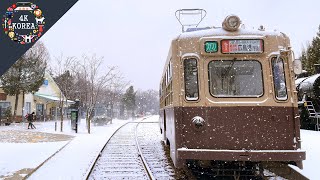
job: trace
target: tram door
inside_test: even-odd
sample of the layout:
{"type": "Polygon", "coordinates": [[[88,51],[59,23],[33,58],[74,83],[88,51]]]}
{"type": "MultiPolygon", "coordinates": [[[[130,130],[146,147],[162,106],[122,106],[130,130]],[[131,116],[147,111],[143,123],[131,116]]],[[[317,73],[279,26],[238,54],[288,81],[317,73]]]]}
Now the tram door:
{"type": "Polygon", "coordinates": [[[166,116],[165,109],[163,110],[163,114],[164,128],[164,132],[166,132],[166,116]]]}
{"type": "Polygon", "coordinates": [[[166,128],[167,124],[166,120],[167,121],[166,115],[166,111],[164,107],[163,112],[163,137],[165,141],[165,144],[168,145],[167,134],[166,136],[167,130],[167,126],[166,128]]]}

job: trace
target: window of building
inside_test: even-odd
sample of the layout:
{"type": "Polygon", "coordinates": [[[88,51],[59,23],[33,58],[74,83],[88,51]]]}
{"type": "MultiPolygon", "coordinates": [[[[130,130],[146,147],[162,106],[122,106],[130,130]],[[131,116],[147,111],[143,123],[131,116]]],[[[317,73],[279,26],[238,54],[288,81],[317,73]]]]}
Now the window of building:
{"type": "Polygon", "coordinates": [[[0,102],[0,108],[6,108],[10,107],[10,102],[0,102]]]}
{"type": "Polygon", "coordinates": [[[31,102],[26,102],[25,111],[25,113],[31,113],[31,102]]]}
{"type": "Polygon", "coordinates": [[[0,114],[3,118],[5,115],[5,111],[6,111],[8,107],[9,109],[11,105],[10,102],[0,102],[0,112],[1,110],[0,114]]]}
{"type": "Polygon", "coordinates": [[[186,100],[193,101],[198,100],[199,98],[199,94],[198,79],[198,75],[197,60],[193,58],[189,59],[184,60],[184,72],[185,90],[185,94],[186,100]]]}
{"type": "Polygon", "coordinates": [[[211,61],[209,64],[209,85],[210,93],[215,97],[259,97],[263,95],[263,87],[262,68],[260,62],[253,60],[239,60],[233,59],[235,60],[225,60],[211,61]]]}

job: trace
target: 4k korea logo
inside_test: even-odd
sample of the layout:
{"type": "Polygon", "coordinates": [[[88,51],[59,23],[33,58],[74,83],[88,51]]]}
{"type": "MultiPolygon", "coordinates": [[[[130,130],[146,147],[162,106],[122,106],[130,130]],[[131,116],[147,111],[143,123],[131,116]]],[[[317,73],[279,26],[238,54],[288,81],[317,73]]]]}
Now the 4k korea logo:
{"type": "Polygon", "coordinates": [[[45,18],[42,11],[37,5],[30,2],[18,2],[8,8],[5,14],[2,19],[2,24],[5,34],[12,40],[20,44],[26,44],[35,42],[39,38],[40,38],[43,33],[45,25],[45,18]]]}

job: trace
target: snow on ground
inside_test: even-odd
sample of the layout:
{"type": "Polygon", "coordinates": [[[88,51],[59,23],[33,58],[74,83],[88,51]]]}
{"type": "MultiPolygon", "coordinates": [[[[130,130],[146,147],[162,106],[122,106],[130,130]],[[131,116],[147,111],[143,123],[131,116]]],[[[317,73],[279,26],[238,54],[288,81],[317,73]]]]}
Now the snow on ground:
{"type": "Polygon", "coordinates": [[[62,140],[61,142],[39,143],[0,143],[0,179],[4,177],[13,177],[15,172],[25,169],[24,173],[29,173],[35,168],[43,162],[50,156],[56,152],[60,148],[68,142],[62,140]]]}
{"type": "Polygon", "coordinates": [[[302,171],[304,175],[312,180],[316,180],[319,179],[319,172],[320,152],[320,132],[318,131],[301,130],[302,147],[303,148],[301,149],[306,151],[306,159],[303,163],[303,171],[302,171]]]}
{"type": "Polygon", "coordinates": [[[27,123],[15,123],[8,126],[0,126],[0,179],[12,178],[17,179],[22,179],[50,157],[68,143],[69,144],[49,160],[30,177],[30,179],[83,179],[81,177],[85,174],[88,168],[106,141],[116,129],[130,120],[119,120],[115,119],[112,124],[108,124],[103,126],[91,126],[91,134],[88,134],[86,128],[86,124],[83,119],[79,125],[79,129],[77,135],[71,128],[70,121],[64,121],[64,125],[63,132],[59,132],[60,128],[60,122],[57,123],[57,131],[55,131],[55,121],[45,122],[36,122],[34,123],[37,129],[27,129],[27,123]]]}
{"type": "Polygon", "coordinates": [[[42,133],[35,130],[43,130],[43,128],[52,125],[49,123],[35,123],[38,129],[34,130],[30,129],[27,129],[27,123],[18,123],[16,124],[12,124],[9,126],[1,126],[0,129],[0,179],[7,178],[20,179],[27,174],[33,171],[36,167],[42,163],[49,157],[66,144],[74,137],[71,136],[47,133],[42,133]]]}
{"type": "Polygon", "coordinates": [[[77,134],[75,138],[71,141],[69,145],[51,159],[35,172],[29,179],[75,179],[83,179],[88,171],[90,166],[94,161],[97,155],[103,147],[109,138],[120,126],[129,121],[121,120],[113,120],[113,123],[105,126],[92,126],[92,130],[91,134],[83,133],[77,134]]]}
{"type": "MultiPolygon", "coordinates": [[[[52,157],[48,161],[29,177],[29,179],[83,179],[88,171],[90,166],[93,162],[105,143],[117,128],[132,120],[113,120],[113,123],[102,126],[91,126],[92,129],[91,134],[87,134],[85,121],[81,121],[77,135],[70,127],[70,121],[65,121],[64,126],[64,132],[59,132],[59,126],[57,131],[55,131],[55,122],[35,122],[37,129],[31,130],[27,130],[27,123],[13,124],[9,126],[0,126],[0,179],[11,178],[21,179],[31,172],[52,155],[67,144],[64,148],[52,157]]],[[[302,173],[312,180],[318,178],[318,162],[320,162],[320,132],[301,130],[302,145],[302,149],[307,151],[307,160],[303,161],[304,166],[302,173]]],[[[147,121],[157,121],[159,116],[153,116],[147,121]]]]}

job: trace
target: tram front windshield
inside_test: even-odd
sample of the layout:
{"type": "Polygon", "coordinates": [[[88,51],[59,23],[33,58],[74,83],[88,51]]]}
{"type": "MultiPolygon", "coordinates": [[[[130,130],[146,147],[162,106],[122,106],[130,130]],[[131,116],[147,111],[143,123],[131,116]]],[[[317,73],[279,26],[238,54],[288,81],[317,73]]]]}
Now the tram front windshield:
{"type": "Polygon", "coordinates": [[[263,89],[262,68],[260,62],[253,60],[217,60],[209,62],[209,86],[211,95],[215,97],[259,97],[263,95],[263,89]]]}

